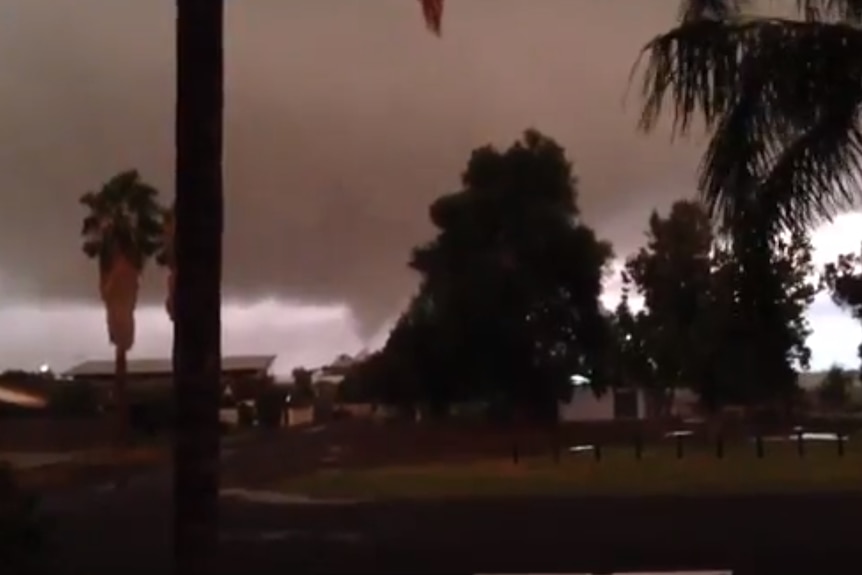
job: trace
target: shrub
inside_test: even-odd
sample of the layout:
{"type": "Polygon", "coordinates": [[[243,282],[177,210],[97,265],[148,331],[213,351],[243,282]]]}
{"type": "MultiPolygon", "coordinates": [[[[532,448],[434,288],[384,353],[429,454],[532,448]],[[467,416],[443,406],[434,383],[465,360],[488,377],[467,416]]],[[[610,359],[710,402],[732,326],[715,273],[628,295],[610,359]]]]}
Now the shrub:
{"type": "Polygon", "coordinates": [[[284,391],[277,389],[268,389],[258,396],[256,403],[258,422],[261,427],[272,429],[281,426],[283,421],[286,395],[284,391]]]}
{"type": "Polygon", "coordinates": [[[96,416],[99,412],[99,398],[98,393],[92,385],[84,382],[68,382],[54,388],[48,400],[48,407],[53,416],[67,418],[83,418],[96,416]]]}
{"type": "Polygon", "coordinates": [[[853,383],[853,379],[851,375],[843,370],[840,366],[832,366],[820,384],[817,391],[818,398],[823,405],[835,409],[841,409],[847,407],[851,399],[851,390],[853,383]]]}

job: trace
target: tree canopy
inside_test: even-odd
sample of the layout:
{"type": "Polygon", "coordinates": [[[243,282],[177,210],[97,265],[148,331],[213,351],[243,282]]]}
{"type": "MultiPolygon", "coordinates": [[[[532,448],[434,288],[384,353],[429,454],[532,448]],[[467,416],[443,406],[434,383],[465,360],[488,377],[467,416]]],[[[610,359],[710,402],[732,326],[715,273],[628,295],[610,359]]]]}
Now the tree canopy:
{"type": "Polygon", "coordinates": [[[678,201],[664,217],[655,212],[649,218],[646,245],[627,261],[624,273],[625,295],[614,316],[618,332],[618,366],[634,384],[653,391],[658,400],[675,388],[689,387],[698,392],[706,408],[715,409],[727,404],[756,404],[789,397],[796,389],[797,369],[807,368],[810,352],[805,343],[810,331],[804,314],[817,290],[811,259],[811,247],[806,235],[800,232],[765,243],[759,230],[736,234],[727,241],[715,237],[706,209],[696,201],[678,201]],[[643,298],[643,309],[635,313],[628,305],[628,291],[643,298]]]}
{"type": "Polygon", "coordinates": [[[79,201],[88,211],[82,223],[83,251],[88,257],[97,259],[102,270],[107,271],[114,263],[117,257],[123,257],[140,271],[149,258],[157,256],[163,245],[163,218],[165,211],[158,201],[158,190],[144,181],[136,170],[127,170],[112,177],[96,191],[86,192],[79,201]]]}
{"type": "Polygon", "coordinates": [[[433,402],[443,405],[455,400],[489,398],[547,410],[571,389],[570,380],[573,374],[596,375],[604,336],[609,326],[599,303],[603,277],[612,254],[611,245],[598,239],[592,229],[581,223],[577,202],[577,182],[563,148],[552,139],[532,129],[504,151],[488,145],[474,151],[462,176],[462,189],[435,200],[428,213],[438,233],[434,239],[414,250],[409,265],[421,275],[421,288],[392,333],[385,351],[412,359],[406,369],[433,402]]]}
{"type": "Polygon", "coordinates": [[[811,256],[811,244],[806,234],[800,231],[777,239],[769,251],[759,233],[752,233],[754,245],[748,244],[744,237],[738,237],[729,245],[720,246],[714,254],[713,278],[707,317],[710,335],[702,397],[707,405],[714,406],[729,403],[755,404],[777,400],[788,401],[797,393],[798,370],[809,368],[810,350],[806,343],[810,330],[805,313],[816,295],[817,287],[811,256]]]}
{"type": "Polygon", "coordinates": [[[656,369],[655,377],[662,387],[673,388],[691,384],[699,378],[697,360],[702,350],[697,344],[704,333],[703,319],[707,311],[711,280],[712,255],[714,240],[711,223],[702,206],[695,201],[678,201],[673,204],[667,216],[663,218],[654,210],[649,219],[646,245],[626,261],[624,276],[636,293],[644,298],[645,313],[639,319],[646,347],[650,350],[656,369]]]}
{"type": "MultiPolygon", "coordinates": [[[[832,297],[833,302],[841,308],[850,312],[855,320],[862,321],[862,252],[841,254],[835,262],[827,264],[823,270],[822,281],[832,297]]],[[[857,354],[862,360],[862,344],[860,344],[857,354]]]]}

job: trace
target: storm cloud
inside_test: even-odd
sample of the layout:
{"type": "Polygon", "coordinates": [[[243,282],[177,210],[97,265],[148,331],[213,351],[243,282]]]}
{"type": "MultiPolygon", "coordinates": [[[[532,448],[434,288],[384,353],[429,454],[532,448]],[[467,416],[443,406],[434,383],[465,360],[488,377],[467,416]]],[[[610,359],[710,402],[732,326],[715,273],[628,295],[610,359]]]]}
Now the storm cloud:
{"type": "MultiPolygon", "coordinates": [[[[453,190],[471,149],[489,142],[506,145],[528,127],[535,127],[558,139],[568,149],[581,179],[581,202],[587,218],[622,251],[635,245],[647,209],[691,192],[697,146],[669,145],[667,136],[647,138],[635,132],[637,101],[624,102],[629,72],[642,44],[673,22],[674,2],[621,3],[598,0],[473,0],[448,2],[444,37],[440,41],[424,31],[415,0],[286,2],[282,0],[234,0],[227,2],[226,183],[225,289],[229,298],[245,300],[273,297],[316,302],[346,302],[372,329],[401,306],[415,279],[404,266],[410,247],[430,237],[425,208],[434,197],[453,190]]],[[[174,64],[172,3],[134,0],[7,0],[0,9],[0,106],[0,261],[5,297],[96,301],[93,267],[81,257],[76,240],[81,216],[76,197],[122,168],[136,167],[171,197],[174,64]]]]}
{"type": "MultiPolygon", "coordinates": [[[[225,294],[242,309],[272,301],[347,308],[359,330],[351,345],[374,336],[403,305],[417,281],[405,265],[411,247],[431,237],[426,208],[436,196],[455,190],[470,150],[486,143],[508,145],[527,127],[536,127],[566,146],[580,180],[580,202],[586,219],[624,255],[640,243],[648,210],[692,194],[700,144],[689,140],[671,145],[667,131],[648,137],[636,132],[638,87],[625,101],[630,71],[643,43],[675,22],[676,1],[625,2],[602,0],[448,0],[442,40],[425,32],[416,0],[227,0],[225,294]]],[[[0,283],[4,307],[66,305],[96,309],[96,270],[80,253],[78,196],[120,170],[134,166],[162,190],[167,202],[173,194],[174,4],[167,0],[4,0],[0,5],[0,283]]],[[[147,270],[145,294],[151,304],[160,301],[164,278],[159,270],[147,270]]],[[[160,342],[145,349],[167,349],[168,324],[159,318],[160,342]]]]}

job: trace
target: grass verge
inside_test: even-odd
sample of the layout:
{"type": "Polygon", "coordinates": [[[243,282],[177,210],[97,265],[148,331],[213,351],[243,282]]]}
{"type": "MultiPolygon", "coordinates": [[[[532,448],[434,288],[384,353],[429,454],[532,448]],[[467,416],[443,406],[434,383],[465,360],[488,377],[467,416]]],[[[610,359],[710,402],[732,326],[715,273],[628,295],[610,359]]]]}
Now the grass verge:
{"type": "Polygon", "coordinates": [[[279,480],[272,487],[282,492],[312,496],[384,499],[391,498],[434,498],[483,496],[586,495],[612,494],[619,495],[810,492],[862,490],[862,446],[846,444],[843,456],[839,458],[835,444],[806,444],[804,457],[800,457],[792,444],[767,444],[764,458],[758,458],[750,445],[727,446],[723,458],[718,458],[713,450],[689,449],[680,460],[672,446],[649,449],[638,460],[630,447],[605,447],[599,461],[589,452],[574,454],[563,452],[558,464],[551,456],[521,460],[517,465],[507,459],[486,459],[465,463],[431,463],[407,466],[396,465],[366,469],[322,469],[309,473],[279,480]]]}

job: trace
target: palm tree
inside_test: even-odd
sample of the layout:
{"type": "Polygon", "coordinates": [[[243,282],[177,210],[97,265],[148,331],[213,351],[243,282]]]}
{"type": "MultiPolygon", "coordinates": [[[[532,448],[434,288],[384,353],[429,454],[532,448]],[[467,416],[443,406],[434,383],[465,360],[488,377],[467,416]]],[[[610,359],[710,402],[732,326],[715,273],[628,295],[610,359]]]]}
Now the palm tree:
{"type": "Polygon", "coordinates": [[[666,104],[673,110],[673,133],[684,135],[700,122],[712,136],[700,168],[699,188],[712,214],[726,231],[738,228],[741,222],[756,218],[764,233],[774,237],[777,230],[805,228],[858,202],[862,135],[859,122],[862,103],[862,0],[799,0],[784,6],[784,17],[757,16],[750,9],[754,3],[741,0],[687,0],[682,3],[678,26],[648,42],[641,55],[644,103],[640,126],[645,131],[653,130],[666,104]]]}
{"type": "Polygon", "coordinates": [[[118,439],[122,442],[127,438],[126,355],[134,343],[135,330],[134,315],[138,294],[139,278],[148,260],[159,251],[162,241],[162,209],[157,201],[158,190],[143,181],[137,171],[129,170],[112,177],[97,191],[88,192],[81,197],[80,202],[89,211],[82,223],[83,253],[98,262],[100,295],[105,306],[107,325],[110,342],[115,348],[115,386],[113,396],[118,439]]]}
{"type": "MultiPolygon", "coordinates": [[[[174,351],[173,358],[178,427],[174,458],[174,540],[176,572],[198,575],[215,571],[214,548],[217,542],[219,432],[218,411],[220,396],[221,267],[223,216],[222,169],[223,115],[223,50],[224,0],[176,0],[177,71],[176,128],[176,198],[174,212],[174,261],[176,276],[172,301],[174,325],[174,351]]],[[[442,0],[421,0],[430,29],[438,32],[442,0]]]]}

